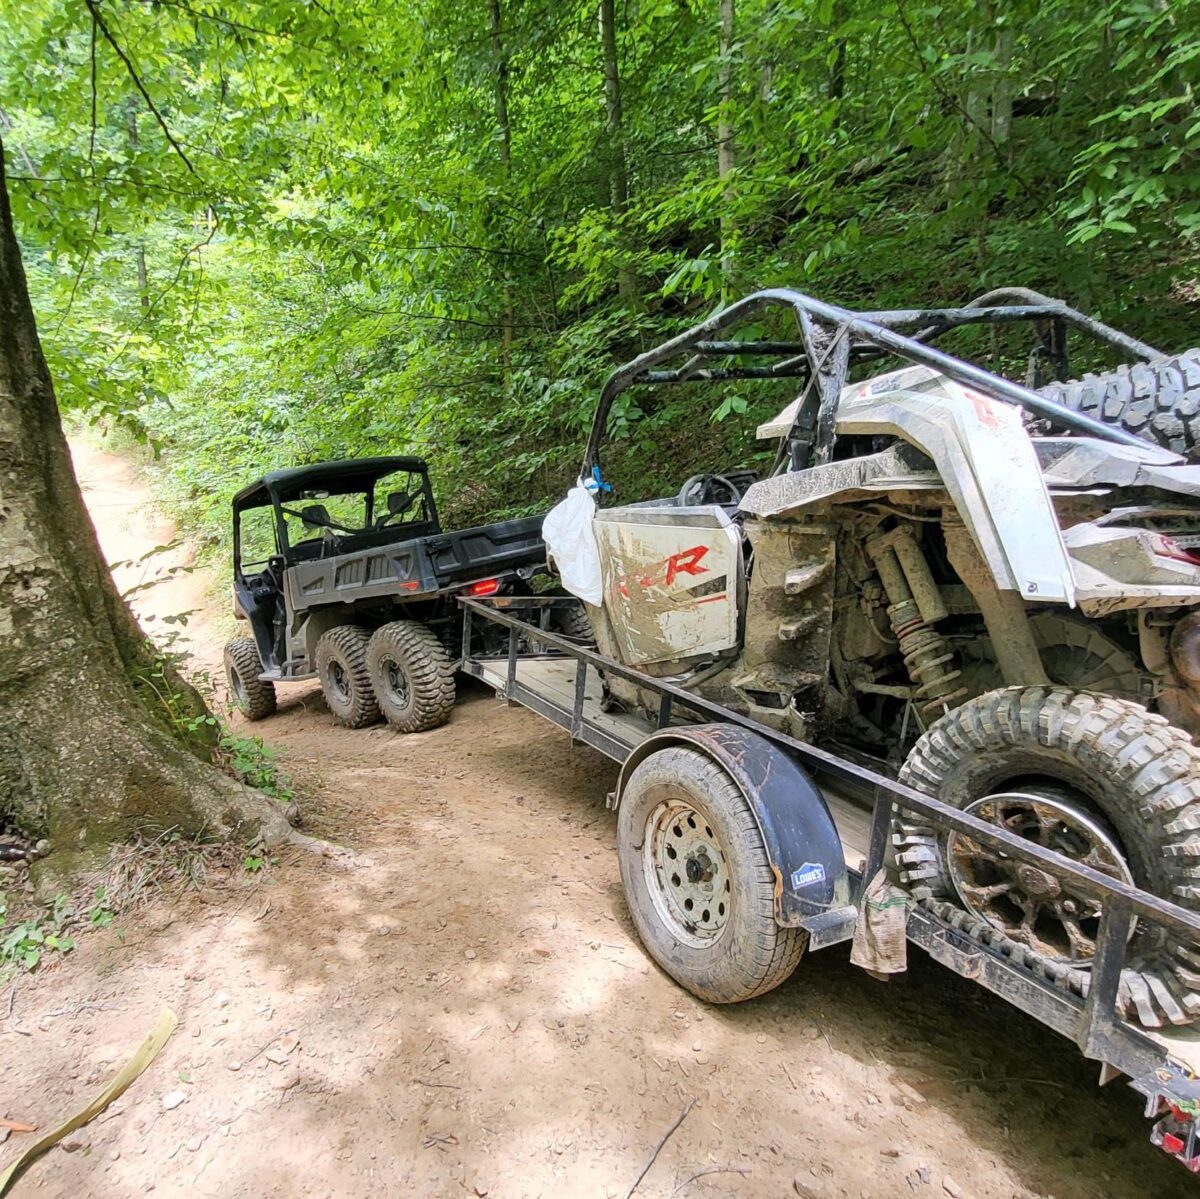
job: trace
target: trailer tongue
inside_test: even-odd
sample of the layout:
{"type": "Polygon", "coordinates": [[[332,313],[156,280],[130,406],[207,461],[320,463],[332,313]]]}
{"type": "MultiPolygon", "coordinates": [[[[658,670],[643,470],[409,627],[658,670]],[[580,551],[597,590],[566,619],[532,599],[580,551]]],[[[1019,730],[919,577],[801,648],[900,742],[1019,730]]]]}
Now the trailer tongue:
{"type": "Polygon", "coordinates": [[[618,852],[628,901],[647,949],[663,969],[695,994],[717,1003],[750,997],[784,981],[804,952],[863,937],[865,893],[884,865],[894,808],[915,813],[942,834],[969,837],[979,846],[1100,905],[1096,955],[1081,989],[1048,971],[1038,957],[958,907],[934,903],[909,906],[904,936],[956,974],[974,981],[1076,1043],[1084,1056],[1101,1064],[1101,1084],[1124,1074],[1145,1100],[1153,1144],[1200,1173],[1200,1148],[1195,1121],[1200,1105],[1200,1033],[1192,1029],[1144,1029],[1121,1018],[1122,974],[1134,922],[1149,922],[1183,944],[1200,944],[1200,916],[901,784],[858,763],[782,733],[665,680],[633,669],[552,631],[554,612],[576,601],[549,597],[459,598],[464,613],[462,667],[511,703],[527,707],[624,766],[609,805],[618,810],[618,852]],[[716,807],[688,801],[694,782],[670,772],[698,760],[705,764],[710,795],[727,794],[753,816],[752,839],[766,862],[766,914],[778,933],[777,950],[769,961],[715,960],[722,943],[737,940],[737,905],[753,894],[755,862],[722,839],[716,807]],[[658,697],[654,720],[605,705],[603,679],[622,678],[658,697]],[[474,635],[482,626],[506,631],[507,652],[486,654],[478,648],[498,641],[474,635]],[[676,940],[663,940],[638,917],[639,910],[657,912],[676,940]],[[630,805],[641,803],[648,819],[629,824],[630,805]]]}

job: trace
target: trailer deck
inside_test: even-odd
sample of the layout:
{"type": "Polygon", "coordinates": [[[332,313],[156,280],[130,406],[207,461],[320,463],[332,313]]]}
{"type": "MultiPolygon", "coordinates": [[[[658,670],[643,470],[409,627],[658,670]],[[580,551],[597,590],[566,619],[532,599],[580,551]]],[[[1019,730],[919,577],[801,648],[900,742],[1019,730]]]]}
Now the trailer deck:
{"type": "Polygon", "coordinates": [[[1180,1114],[1190,1118],[1200,1103],[1200,1029],[1143,1029],[1120,1018],[1115,1006],[1131,920],[1158,921],[1180,938],[1200,945],[1200,917],[1147,893],[1125,885],[910,789],[853,761],[786,736],[658,678],[636,672],[547,630],[549,609],[571,601],[553,598],[509,598],[484,601],[465,598],[461,670],[487,684],[510,703],[527,707],[615,761],[622,762],[654,732],[707,720],[740,725],[784,747],[812,774],[835,821],[852,887],[852,907],[798,923],[808,928],[810,948],[816,949],[851,939],[862,892],[884,862],[893,805],[917,809],[939,828],[964,832],[1011,855],[1053,870],[1104,899],[1104,911],[1087,998],[1066,989],[919,906],[908,911],[907,939],[960,976],[971,979],[1074,1042],[1085,1056],[1100,1063],[1101,1085],[1123,1074],[1146,1101],[1146,1116],[1164,1116],[1150,1138],[1194,1172],[1200,1171],[1200,1147],[1192,1124],[1185,1142],[1177,1131],[1180,1114]],[[622,674],[661,696],[657,718],[603,708],[600,671],[622,674]],[[507,654],[489,657],[472,651],[471,625],[478,619],[508,628],[507,654]]]}

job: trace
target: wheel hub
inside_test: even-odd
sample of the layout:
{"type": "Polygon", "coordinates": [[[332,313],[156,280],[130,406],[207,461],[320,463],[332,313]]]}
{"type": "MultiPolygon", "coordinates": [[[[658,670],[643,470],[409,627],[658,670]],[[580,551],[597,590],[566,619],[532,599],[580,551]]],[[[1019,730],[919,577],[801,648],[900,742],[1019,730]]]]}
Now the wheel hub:
{"type": "MultiPolygon", "coordinates": [[[[966,909],[1045,958],[1078,966],[1089,964],[1095,954],[1101,903],[1072,890],[1069,881],[1058,878],[1048,871],[986,847],[968,835],[954,832],[947,840],[947,866],[951,881],[966,909]]],[[[1006,792],[980,798],[966,807],[967,812],[1019,836],[1130,885],[1134,882],[1131,870],[1115,838],[1088,809],[1082,798],[1055,787],[1043,792],[1006,792]]]]}
{"type": "Polygon", "coordinates": [[[677,939],[693,947],[701,948],[716,943],[729,921],[732,899],[729,871],[723,849],[709,821],[685,799],[669,799],[658,804],[647,819],[643,849],[643,866],[650,896],[659,915],[677,939]]]}
{"type": "Polygon", "coordinates": [[[388,658],[383,663],[388,688],[396,705],[402,708],[407,706],[409,701],[409,689],[408,676],[402,667],[394,659],[388,658]]]}
{"type": "Polygon", "coordinates": [[[342,666],[339,662],[334,661],[331,665],[331,681],[334,689],[339,696],[344,699],[349,699],[350,693],[350,687],[348,678],[342,666]]]}
{"type": "Polygon", "coordinates": [[[1017,881],[1026,894],[1035,899],[1053,899],[1061,893],[1060,884],[1054,876],[1036,867],[1021,862],[1016,868],[1015,875],[1017,881]]]}

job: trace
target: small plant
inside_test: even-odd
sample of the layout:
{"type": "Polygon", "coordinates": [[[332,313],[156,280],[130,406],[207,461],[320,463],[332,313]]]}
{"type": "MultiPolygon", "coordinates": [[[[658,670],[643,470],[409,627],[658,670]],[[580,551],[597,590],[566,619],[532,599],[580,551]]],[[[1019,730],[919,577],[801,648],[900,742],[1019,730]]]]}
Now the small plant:
{"type": "Polygon", "coordinates": [[[65,954],[74,949],[74,940],[64,931],[75,914],[69,904],[66,895],[60,893],[48,906],[44,916],[25,919],[9,927],[7,895],[0,893],[0,965],[0,969],[19,967],[29,970],[35,970],[47,952],[65,954]]]}
{"type": "Polygon", "coordinates": [[[95,903],[87,910],[86,915],[91,925],[97,928],[107,928],[111,926],[115,917],[115,913],[108,900],[106,888],[101,885],[96,887],[94,893],[95,903]]]}
{"type": "Polygon", "coordinates": [[[267,860],[261,856],[253,854],[248,854],[243,861],[243,868],[249,873],[256,873],[262,870],[267,860]]]}
{"type": "Polygon", "coordinates": [[[248,785],[260,790],[281,804],[289,804],[295,795],[285,775],[279,767],[275,751],[266,746],[261,738],[242,735],[229,730],[227,726],[222,725],[218,745],[229,771],[248,785]]]}

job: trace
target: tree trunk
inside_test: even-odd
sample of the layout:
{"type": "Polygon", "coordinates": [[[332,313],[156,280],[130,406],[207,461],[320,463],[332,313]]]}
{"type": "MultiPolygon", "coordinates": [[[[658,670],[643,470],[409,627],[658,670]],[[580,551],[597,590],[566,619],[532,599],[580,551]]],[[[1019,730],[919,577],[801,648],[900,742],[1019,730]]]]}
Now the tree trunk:
{"type": "Polygon", "coordinates": [[[204,708],[195,693],[177,681],[172,713],[139,694],[139,680],[151,680],[155,655],[112,583],[75,479],[46,362],[39,341],[11,216],[0,143],[0,639],[5,647],[0,661],[0,825],[10,824],[33,837],[48,836],[57,850],[79,851],[122,838],[140,827],[222,835],[260,831],[272,842],[288,835],[287,821],[266,798],[232,781],[190,750],[171,727],[204,708]]]}
{"type": "MultiPolygon", "coordinates": [[[[511,130],[508,108],[508,61],[503,42],[500,0],[489,0],[490,35],[494,72],[495,117],[500,139],[501,172],[506,187],[511,180],[511,130]]],[[[503,312],[501,320],[501,346],[504,381],[507,388],[511,372],[514,313],[511,284],[508,279],[509,266],[506,259],[502,259],[502,269],[505,273],[503,288],[503,312]]]]}
{"type": "Polygon", "coordinates": [[[834,47],[829,66],[829,76],[828,95],[831,100],[838,101],[844,97],[845,87],[846,38],[838,34],[845,19],[844,6],[839,0],[835,0],[831,7],[830,32],[834,37],[834,47]]]}
{"type": "MultiPolygon", "coordinates": [[[[623,130],[622,101],[615,27],[614,0],[599,0],[599,27],[604,73],[606,165],[611,209],[619,221],[628,209],[628,172],[623,130]]],[[[620,297],[633,306],[638,303],[638,287],[636,275],[623,259],[618,268],[618,288],[620,297]]]]}
{"type": "Polygon", "coordinates": [[[733,50],[735,34],[735,0],[720,0],[720,32],[718,82],[718,123],[717,136],[718,178],[726,184],[722,193],[722,209],[720,223],[722,276],[726,287],[732,282],[734,246],[736,230],[732,212],[733,192],[728,182],[735,166],[734,87],[733,50]]]}

